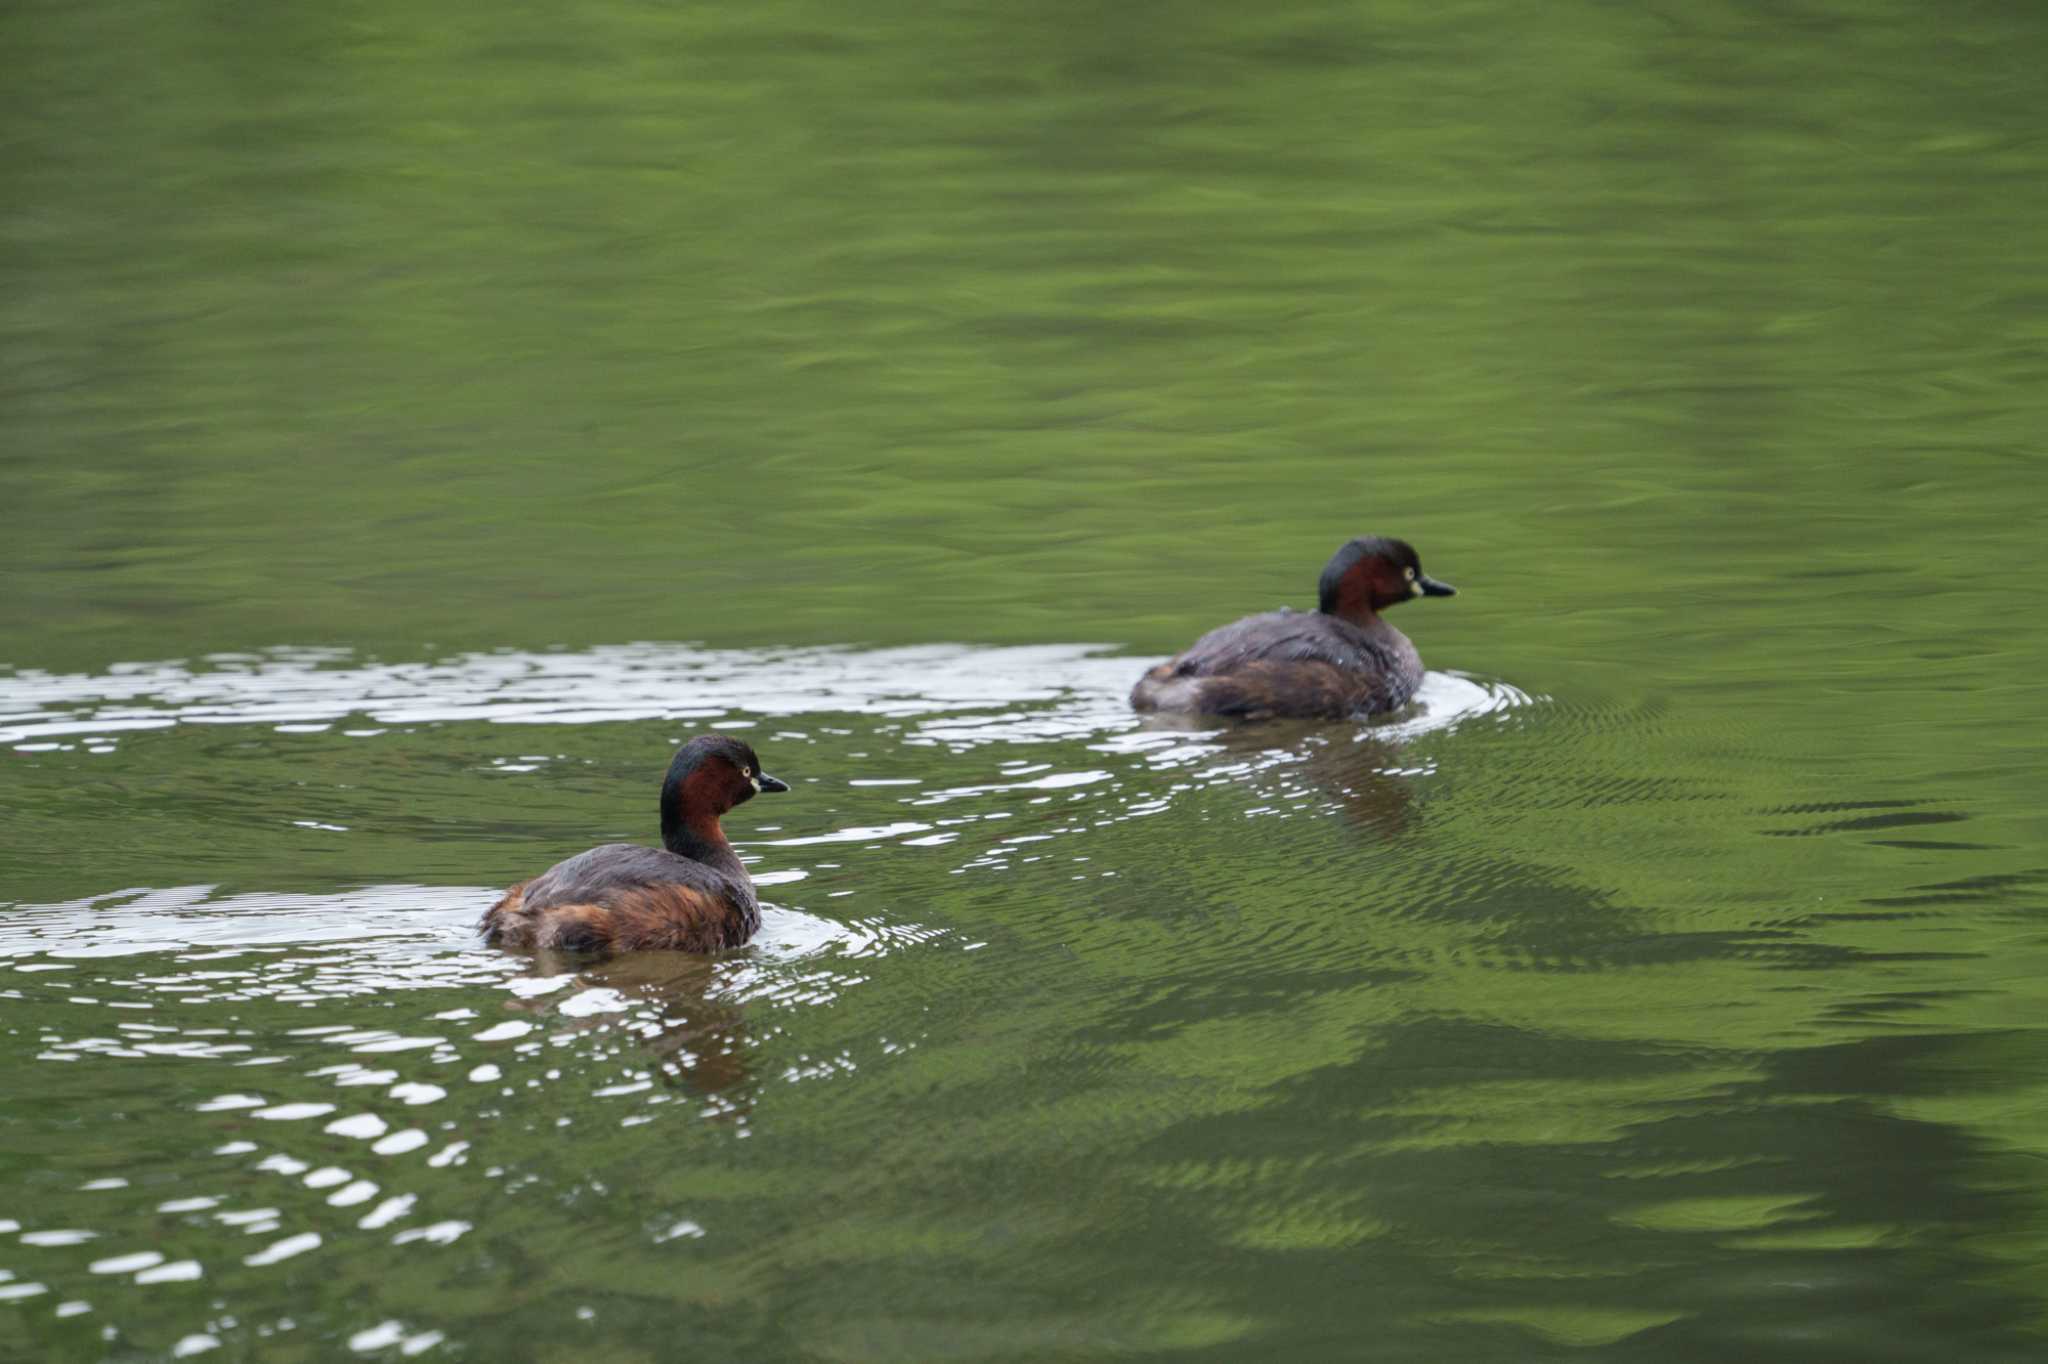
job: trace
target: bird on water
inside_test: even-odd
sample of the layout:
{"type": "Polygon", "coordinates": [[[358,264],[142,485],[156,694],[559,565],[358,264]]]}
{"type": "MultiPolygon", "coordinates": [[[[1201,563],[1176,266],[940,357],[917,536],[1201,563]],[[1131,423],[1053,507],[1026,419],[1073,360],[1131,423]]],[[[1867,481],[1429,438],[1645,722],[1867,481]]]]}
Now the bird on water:
{"type": "Polygon", "coordinates": [[[596,847],[559,863],[533,879],[513,885],[485,915],[480,926],[488,943],[510,947],[585,953],[615,953],[648,950],[711,951],[743,945],[760,927],[760,909],[753,882],[721,828],[721,817],[760,792],[788,792],[788,784],[764,773],[751,746],[720,734],[691,739],[677,751],[661,787],[660,806],[661,849],[617,842],[596,847]]]}
{"type": "Polygon", "coordinates": [[[1385,621],[1381,612],[1416,597],[1452,597],[1456,589],[1425,574],[1415,549],[1400,539],[1366,535],[1340,546],[1321,573],[1316,612],[1287,609],[1250,616],[1208,632],[1179,655],[1149,670],[1136,684],[1130,700],[1136,710],[1252,719],[1279,716],[1339,719],[1384,714],[1407,704],[1419,689],[1424,671],[1418,651],[1408,637],[1385,621]]]}

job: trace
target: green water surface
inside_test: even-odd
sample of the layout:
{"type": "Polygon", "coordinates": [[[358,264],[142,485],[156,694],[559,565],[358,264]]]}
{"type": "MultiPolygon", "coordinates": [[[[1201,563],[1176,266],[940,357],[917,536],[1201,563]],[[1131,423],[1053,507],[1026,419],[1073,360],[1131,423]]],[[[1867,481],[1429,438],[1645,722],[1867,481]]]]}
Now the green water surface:
{"type": "Polygon", "coordinates": [[[0,782],[0,1358],[744,1360],[2025,1361],[2048,1353],[2048,701],[2048,471],[2048,8],[1972,2],[889,5],[24,3],[0,18],[0,782]],[[731,818],[776,910],[764,947],[729,959],[571,970],[483,951],[466,929],[496,888],[603,838],[651,837],[653,785],[675,740],[710,726],[745,734],[796,790],[731,818]],[[1119,697],[1143,666],[1228,618],[1311,596],[1328,552],[1364,531],[1404,535],[1461,595],[1398,612],[1442,686],[1408,728],[1141,729],[1119,697]]]}

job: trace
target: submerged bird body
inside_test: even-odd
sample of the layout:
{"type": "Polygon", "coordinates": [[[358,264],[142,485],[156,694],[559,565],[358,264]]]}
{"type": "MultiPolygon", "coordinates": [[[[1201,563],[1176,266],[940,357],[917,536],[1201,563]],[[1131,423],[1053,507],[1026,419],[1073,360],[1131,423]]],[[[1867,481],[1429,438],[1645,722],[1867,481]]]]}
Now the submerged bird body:
{"type": "Polygon", "coordinates": [[[1456,590],[1423,574],[1413,548],[1398,540],[1367,536],[1341,547],[1322,573],[1317,612],[1282,610],[1247,617],[1206,633],[1184,652],[1146,672],[1130,696],[1135,709],[1248,718],[1275,716],[1338,718],[1387,713],[1412,701],[1423,679],[1422,659],[1412,642],[1378,613],[1413,596],[1452,596],[1456,590]]]}
{"type": "Polygon", "coordinates": [[[661,791],[663,849],[620,843],[602,845],[560,862],[539,876],[513,886],[486,914],[481,926],[487,942],[503,946],[585,953],[666,950],[706,952],[744,944],[760,926],[760,908],[752,881],[724,834],[718,818],[759,791],[787,791],[786,784],[764,774],[750,746],[722,736],[702,736],[679,749],[661,791]]]}

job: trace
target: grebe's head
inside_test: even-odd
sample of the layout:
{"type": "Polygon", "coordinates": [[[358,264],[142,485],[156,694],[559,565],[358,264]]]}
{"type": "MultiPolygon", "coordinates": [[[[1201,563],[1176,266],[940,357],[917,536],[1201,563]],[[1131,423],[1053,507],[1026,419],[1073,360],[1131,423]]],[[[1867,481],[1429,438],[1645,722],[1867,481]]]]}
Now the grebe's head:
{"type": "Polygon", "coordinates": [[[787,792],[788,784],[764,773],[753,749],[742,741],[725,736],[712,734],[695,737],[677,751],[663,784],[661,799],[662,822],[665,833],[674,825],[713,820],[762,792],[787,792]]]}
{"type": "Polygon", "coordinates": [[[1455,596],[1456,589],[1423,573],[1417,552],[1406,542],[1390,537],[1366,536],[1349,541],[1335,553],[1323,571],[1319,584],[1319,610],[1360,624],[1389,607],[1417,596],[1455,596]]]}

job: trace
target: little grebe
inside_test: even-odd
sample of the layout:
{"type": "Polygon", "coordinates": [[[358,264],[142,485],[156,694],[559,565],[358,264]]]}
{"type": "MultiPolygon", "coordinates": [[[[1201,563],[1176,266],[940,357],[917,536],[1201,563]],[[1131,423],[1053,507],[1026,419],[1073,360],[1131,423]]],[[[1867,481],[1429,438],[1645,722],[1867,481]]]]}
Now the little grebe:
{"type": "Polygon", "coordinates": [[[481,921],[487,943],[573,952],[624,952],[646,950],[710,951],[743,944],[758,930],[761,915],[752,880],[719,826],[720,816],[761,792],[788,792],[787,784],[763,773],[754,751],[745,743],[723,736],[704,734],[677,751],[661,789],[660,812],[663,850],[618,842],[597,847],[561,862],[532,880],[511,886],[481,921]]]}
{"type": "Polygon", "coordinates": [[[1424,575],[1415,550],[1402,540],[1377,536],[1354,539],[1339,549],[1320,575],[1318,611],[1307,614],[1290,609],[1250,616],[1207,633],[1181,654],[1145,673],[1130,695],[1135,709],[1252,718],[1275,716],[1338,718],[1385,713],[1408,703],[1424,677],[1420,656],[1408,638],[1381,618],[1378,612],[1416,596],[1455,596],[1455,588],[1424,575]]]}

